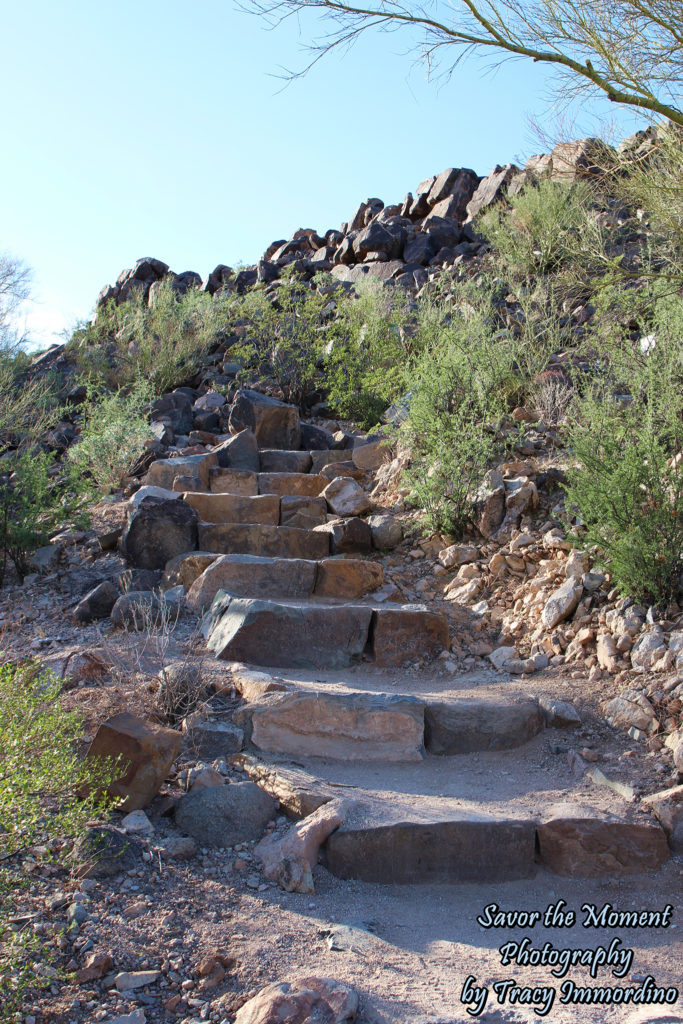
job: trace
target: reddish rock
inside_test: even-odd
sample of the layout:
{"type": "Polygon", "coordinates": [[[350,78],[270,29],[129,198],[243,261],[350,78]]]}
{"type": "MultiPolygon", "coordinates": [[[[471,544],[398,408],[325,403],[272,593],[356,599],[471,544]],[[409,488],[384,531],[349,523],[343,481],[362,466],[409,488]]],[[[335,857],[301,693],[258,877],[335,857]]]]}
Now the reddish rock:
{"type": "Polygon", "coordinates": [[[669,858],[669,850],[665,833],[662,828],[651,822],[632,822],[610,815],[598,816],[594,810],[570,804],[561,804],[551,809],[549,817],[537,827],[539,861],[557,874],[569,877],[614,877],[657,870],[669,858]]]}
{"type": "Polygon", "coordinates": [[[142,808],[149,804],[166,778],[180,747],[182,737],[179,732],[147,723],[129,713],[122,713],[101,724],[87,752],[88,757],[123,758],[123,772],[110,786],[111,794],[125,799],[124,807],[127,811],[142,808]]]}
{"type": "Polygon", "coordinates": [[[376,665],[389,667],[436,656],[449,647],[448,619],[445,614],[429,611],[423,606],[416,605],[396,608],[379,608],[374,611],[371,632],[371,643],[376,665]]]}
{"type": "Polygon", "coordinates": [[[235,1024],[350,1024],[355,1020],[359,1004],[357,993],[350,986],[325,978],[304,978],[296,981],[270,984],[241,1007],[235,1018],[235,1024]]]}

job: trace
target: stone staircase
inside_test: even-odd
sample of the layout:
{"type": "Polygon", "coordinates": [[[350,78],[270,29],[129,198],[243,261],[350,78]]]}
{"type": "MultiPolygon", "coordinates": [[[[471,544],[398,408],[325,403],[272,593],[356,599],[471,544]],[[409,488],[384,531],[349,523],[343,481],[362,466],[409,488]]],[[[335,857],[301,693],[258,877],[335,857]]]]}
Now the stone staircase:
{"type": "Polygon", "coordinates": [[[344,823],[326,842],[322,855],[332,874],[374,883],[499,882],[529,877],[543,869],[574,877],[601,877],[656,870],[670,855],[663,830],[614,793],[568,777],[565,762],[542,768],[546,729],[568,724],[532,696],[501,694],[499,688],[461,692],[435,672],[433,691],[417,695],[408,666],[435,658],[450,646],[447,616],[421,605],[398,605],[386,599],[381,564],[368,558],[372,548],[370,527],[360,515],[332,515],[324,491],[339,477],[368,480],[346,451],[292,451],[264,448],[243,458],[244,438],[227,441],[234,454],[221,458],[221,451],[153,463],[147,484],[181,492],[183,500],[197,515],[197,549],[174,561],[174,572],[186,584],[188,604],[202,614],[207,646],[226,667],[229,682],[245,699],[233,718],[245,734],[245,751],[232,757],[238,767],[276,797],[289,815],[297,818],[342,795],[346,809],[344,823]]]}

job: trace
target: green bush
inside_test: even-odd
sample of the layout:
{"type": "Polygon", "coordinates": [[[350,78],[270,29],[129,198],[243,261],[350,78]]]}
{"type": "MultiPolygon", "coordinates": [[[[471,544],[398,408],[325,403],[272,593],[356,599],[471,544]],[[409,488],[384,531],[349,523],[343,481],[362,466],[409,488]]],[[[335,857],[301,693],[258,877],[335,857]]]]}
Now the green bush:
{"type": "Polygon", "coordinates": [[[326,332],[335,306],[336,289],[323,288],[315,289],[292,273],[286,273],[271,294],[260,288],[253,289],[240,299],[233,301],[232,312],[239,315],[246,336],[243,344],[234,346],[231,352],[243,365],[242,378],[252,380],[256,376],[269,378],[278,385],[286,402],[301,406],[306,395],[314,389],[319,377],[319,364],[328,336],[326,332]]]}
{"type": "Polygon", "coordinates": [[[121,389],[111,393],[102,393],[101,388],[91,382],[83,412],[84,420],[79,442],[68,450],[68,460],[75,473],[75,478],[88,484],[91,490],[98,490],[106,493],[122,485],[132,466],[145,449],[146,444],[151,438],[148,413],[149,403],[153,396],[152,388],[147,382],[138,380],[126,393],[121,389]]]}
{"type": "Polygon", "coordinates": [[[519,279],[548,274],[570,264],[575,269],[602,250],[602,233],[590,211],[593,196],[590,187],[583,182],[570,186],[543,179],[538,184],[528,185],[520,192],[510,198],[508,209],[501,205],[494,206],[479,219],[478,227],[494,248],[496,258],[506,272],[519,279]]]}
{"type": "Polygon", "coordinates": [[[141,379],[147,380],[156,393],[162,393],[186,382],[197,372],[202,358],[230,319],[230,300],[221,298],[214,299],[207,293],[192,289],[179,297],[168,282],[163,281],[155,294],[153,305],[149,307],[139,292],[118,307],[112,302],[99,311],[94,323],[82,325],[76,329],[67,349],[86,376],[102,379],[108,386],[116,388],[129,386],[141,379]]]}
{"type": "Polygon", "coordinates": [[[412,463],[410,475],[414,501],[424,510],[426,527],[460,536],[471,516],[473,495],[497,449],[493,424],[507,408],[509,395],[518,387],[511,347],[496,336],[489,287],[484,287],[464,286],[451,310],[438,299],[425,301],[419,306],[417,334],[423,351],[414,373],[409,418],[403,430],[410,451],[412,463]]]}
{"type": "Polygon", "coordinates": [[[0,1019],[15,1020],[14,1013],[21,1009],[29,989],[41,985],[41,962],[49,958],[49,949],[41,949],[38,937],[22,923],[18,910],[28,877],[22,871],[21,857],[38,844],[40,852],[35,857],[45,861],[56,855],[55,844],[79,835],[90,819],[103,813],[106,801],[100,796],[114,776],[115,766],[107,762],[94,765],[78,757],[77,745],[82,736],[82,723],[77,715],[63,710],[59,703],[60,683],[50,672],[41,670],[37,664],[28,662],[21,664],[11,663],[0,666],[0,858],[0,1019]]]}
{"type": "Polygon", "coordinates": [[[585,527],[579,543],[597,545],[603,564],[610,570],[614,583],[623,594],[645,601],[665,601],[676,597],[681,582],[683,539],[683,462],[679,456],[683,448],[683,347],[680,342],[683,325],[683,298],[671,296],[652,303],[653,340],[644,345],[627,337],[609,336],[595,361],[595,377],[576,403],[567,441],[576,460],[569,472],[567,501],[585,527]]]}
{"type": "Polygon", "coordinates": [[[0,476],[0,585],[2,584],[9,559],[13,562],[18,575],[23,579],[30,569],[30,557],[36,549],[47,543],[48,538],[59,527],[68,522],[84,523],[87,519],[84,507],[85,497],[76,476],[66,473],[55,477],[51,471],[54,463],[52,455],[36,450],[27,450],[3,463],[3,472],[0,476]]]}
{"type": "Polygon", "coordinates": [[[377,279],[359,283],[354,294],[340,294],[337,300],[339,320],[324,365],[325,384],[332,407],[341,417],[353,420],[368,429],[377,424],[382,413],[406,390],[417,359],[419,347],[415,327],[415,316],[406,292],[399,288],[385,287],[377,279]]]}

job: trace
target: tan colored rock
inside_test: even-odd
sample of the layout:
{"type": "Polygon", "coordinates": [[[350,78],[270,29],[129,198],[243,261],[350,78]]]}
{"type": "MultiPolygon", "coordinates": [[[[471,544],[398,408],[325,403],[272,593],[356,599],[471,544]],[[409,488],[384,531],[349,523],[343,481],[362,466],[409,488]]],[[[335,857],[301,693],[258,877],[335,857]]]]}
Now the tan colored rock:
{"type": "Polygon", "coordinates": [[[345,761],[371,761],[408,762],[421,760],[423,755],[424,707],[416,698],[362,692],[340,693],[306,690],[284,694],[275,694],[258,704],[239,708],[235,715],[235,721],[251,734],[251,742],[262,751],[304,757],[322,757],[345,761]]]}
{"type": "Polygon", "coordinates": [[[583,586],[571,577],[550,595],[545,605],[541,616],[543,624],[549,629],[553,629],[558,624],[566,619],[574,612],[578,605],[583,591],[583,586]]]}
{"type": "Polygon", "coordinates": [[[187,603],[201,612],[209,608],[218,591],[222,590],[239,597],[288,598],[293,599],[308,598],[313,592],[317,570],[315,561],[295,558],[270,558],[253,555],[234,554],[215,557],[214,561],[192,585],[187,595],[187,603]]]}
{"type": "Polygon", "coordinates": [[[235,663],[227,666],[230,673],[232,686],[249,703],[256,702],[269,693],[287,691],[289,688],[281,679],[274,677],[267,673],[256,671],[240,663],[235,663]]]}
{"type": "Polygon", "coordinates": [[[281,558],[322,559],[330,554],[330,533],[298,529],[282,526],[265,526],[254,524],[208,524],[199,522],[198,527],[199,547],[203,550],[213,551],[224,554],[247,553],[258,556],[281,558]]]}
{"type": "Polygon", "coordinates": [[[216,493],[226,493],[244,496],[258,496],[258,476],[256,472],[245,470],[226,468],[213,468],[210,473],[209,483],[211,492],[216,493]]]}
{"type": "Polygon", "coordinates": [[[316,596],[351,599],[357,599],[379,588],[384,580],[382,566],[377,563],[347,558],[331,558],[322,560],[318,565],[314,592],[316,596]]]}
{"type": "Polygon", "coordinates": [[[165,586],[172,587],[179,585],[189,589],[195,581],[220,556],[206,552],[196,551],[181,555],[171,560],[166,564],[163,581],[165,586]]]}
{"type": "Polygon", "coordinates": [[[479,556],[479,550],[473,545],[454,544],[438,552],[438,560],[443,567],[449,569],[476,561],[479,556]]]}
{"type": "Polygon", "coordinates": [[[371,634],[373,654],[377,665],[392,667],[426,658],[434,658],[449,648],[449,636],[448,619],[444,613],[428,611],[425,606],[411,605],[398,608],[377,608],[374,612],[371,634]]]}
{"type": "Polygon", "coordinates": [[[324,978],[304,978],[296,981],[275,983],[265,988],[241,1007],[235,1018],[235,1024],[350,1024],[355,1020],[359,1005],[358,997],[352,988],[339,982],[324,978]]]}
{"type": "Polygon", "coordinates": [[[260,473],[258,478],[259,484],[259,491],[260,495],[274,494],[283,496],[317,497],[322,493],[328,482],[324,476],[312,473],[260,473]]]}
{"type": "Polygon", "coordinates": [[[121,758],[121,772],[110,787],[111,794],[124,799],[122,807],[128,811],[143,808],[149,804],[166,778],[180,747],[182,736],[179,732],[147,723],[129,713],[122,713],[101,724],[87,752],[88,758],[121,758]]]}
{"type": "Polygon", "coordinates": [[[332,513],[339,516],[361,516],[370,510],[371,506],[370,499],[364,490],[352,479],[345,477],[337,477],[326,486],[322,493],[332,513]]]}
{"type": "Polygon", "coordinates": [[[145,481],[148,484],[172,490],[174,479],[180,475],[197,476],[205,488],[209,489],[210,470],[218,465],[218,456],[214,453],[206,454],[159,460],[152,463],[148,471],[145,481]]]}
{"type": "Polygon", "coordinates": [[[647,732],[652,726],[656,719],[655,712],[650,702],[642,692],[634,689],[626,689],[620,694],[605,703],[604,710],[608,722],[616,728],[628,729],[634,728],[647,732]]]}
{"type": "Polygon", "coordinates": [[[599,666],[611,674],[616,674],[619,670],[617,649],[613,637],[608,634],[601,634],[597,640],[597,656],[599,666]]]}
{"type": "Polygon", "coordinates": [[[278,526],[280,517],[280,504],[278,496],[263,494],[255,496],[244,496],[225,493],[216,493],[186,492],[183,496],[183,500],[197,511],[201,520],[206,523],[251,523],[278,526]]]}
{"type": "Polygon", "coordinates": [[[336,799],[323,805],[312,814],[291,827],[283,838],[275,834],[263,839],[254,850],[255,856],[261,861],[265,877],[278,883],[285,891],[313,892],[314,888],[310,876],[312,869],[317,865],[320,848],[333,831],[343,823],[343,801],[336,799]],[[292,870],[292,865],[304,861],[309,873],[292,870]]]}
{"type": "Polygon", "coordinates": [[[683,785],[679,785],[641,798],[643,806],[651,810],[663,828],[666,834],[673,853],[683,853],[683,785]]]}
{"type": "Polygon", "coordinates": [[[250,755],[242,753],[232,757],[230,762],[240,767],[251,780],[256,782],[276,799],[287,814],[297,819],[310,815],[324,804],[336,798],[337,792],[321,780],[299,768],[279,765],[270,765],[250,755]]]}
{"type": "Polygon", "coordinates": [[[634,822],[620,819],[612,815],[598,816],[593,809],[571,804],[561,804],[551,808],[546,818],[537,828],[540,862],[556,873],[569,877],[617,877],[657,870],[670,857],[665,833],[660,826],[650,822],[634,822]]]}
{"type": "Polygon", "coordinates": [[[369,471],[373,472],[379,469],[384,463],[389,462],[391,455],[390,450],[386,442],[380,440],[356,446],[353,450],[352,455],[352,460],[355,466],[364,471],[369,471]]]}

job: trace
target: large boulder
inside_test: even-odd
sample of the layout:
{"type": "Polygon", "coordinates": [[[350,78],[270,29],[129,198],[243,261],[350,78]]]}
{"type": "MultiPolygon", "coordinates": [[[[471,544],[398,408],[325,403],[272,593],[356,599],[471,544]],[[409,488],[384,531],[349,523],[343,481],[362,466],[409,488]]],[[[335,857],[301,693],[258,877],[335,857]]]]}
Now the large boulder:
{"type": "Polygon", "coordinates": [[[480,182],[466,208],[467,222],[472,221],[485,209],[503,197],[511,180],[515,175],[520,173],[520,169],[515,164],[507,164],[503,166],[496,165],[489,175],[480,182]]]}
{"type": "Polygon", "coordinates": [[[252,430],[260,447],[289,450],[296,450],[300,448],[301,434],[298,410],[294,407],[250,389],[239,389],[236,394],[231,408],[229,426],[232,433],[246,429],[252,430]]]}
{"type": "Polygon", "coordinates": [[[169,560],[197,548],[198,528],[199,517],[194,508],[182,501],[146,498],[132,514],[124,530],[121,540],[121,548],[134,566],[147,569],[164,569],[169,560]]]}
{"type": "Polygon", "coordinates": [[[218,558],[195,580],[187,596],[188,604],[202,612],[210,606],[218,592],[222,590],[237,597],[281,598],[303,599],[311,596],[316,580],[316,562],[312,560],[271,558],[246,554],[233,554],[218,558]]]}
{"type": "Polygon", "coordinates": [[[325,488],[322,493],[332,513],[338,516],[350,517],[361,516],[370,510],[371,504],[368,495],[356,481],[349,477],[335,477],[325,488]]]}
{"type": "Polygon", "coordinates": [[[175,819],[177,826],[204,846],[215,847],[226,847],[260,838],[266,825],[276,814],[276,802],[257,785],[249,781],[227,785],[202,788],[187,794],[180,799],[175,811],[175,819]]]}

